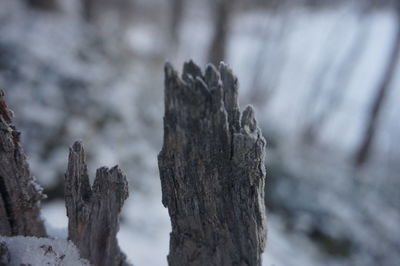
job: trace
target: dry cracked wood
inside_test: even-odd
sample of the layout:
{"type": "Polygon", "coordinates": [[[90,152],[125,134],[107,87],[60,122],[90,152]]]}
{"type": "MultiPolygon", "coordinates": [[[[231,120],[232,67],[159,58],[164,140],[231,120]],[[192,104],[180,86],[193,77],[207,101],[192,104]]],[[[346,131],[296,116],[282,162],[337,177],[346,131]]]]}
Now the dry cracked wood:
{"type": "Polygon", "coordinates": [[[9,265],[10,261],[10,254],[7,245],[4,241],[0,241],[0,266],[5,266],[9,265]]]}
{"type": "Polygon", "coordinates": [[[128,186],[126,178],[120,169],[116,166],[110,169],[104,167],[97,169],[95,181],[92,188],[90,185],[84,151],[81,142],[75,142],[70,151],[67,171],[65,175],[65,199],[67,211],[67,215],[69,219],[68,229],[69,239],[73,241],[78,248],[82,257],[89,260],[94,266],[112,266],[129,265],[126,261],[126,257],[121,251],[118,245],[116,237],[119,227],[119,216],[122,206],[128,195],[128,186]]]}
{"type": "Polygon", "coordinates": [[[212,65],[207,65],[204,75],[199,67],[192,62],[185,63],[181,79],[168,63],[165,67],[165,96],[164,143],[158,159],[162,186],[163,203],[168,209],[172,224],[168,261],[170,266],[211,265],[219,266],[226,265],[261,265],[261,257],[265,244],[266,235],[264,197],[265,170],[264,161],[266,143],[257,125],[252,107],[247,107],[241,114],[238,103],[238,88],[237,79],[223,62],[217,71],[212,65]]]}
{"type": "Polygon", "coordinates": [[[40,217],[40,200],[44,197],[42,193],[42,189],[36,182],[30,172],[28,164],[20,143],[20,134],[12,124],[13,112],[7,108],[4,98],[4,92],[0,89],[0,235],[7,236],[21,235],[26,236],[45,236],[46,234],[43,222],[40,217]]]}

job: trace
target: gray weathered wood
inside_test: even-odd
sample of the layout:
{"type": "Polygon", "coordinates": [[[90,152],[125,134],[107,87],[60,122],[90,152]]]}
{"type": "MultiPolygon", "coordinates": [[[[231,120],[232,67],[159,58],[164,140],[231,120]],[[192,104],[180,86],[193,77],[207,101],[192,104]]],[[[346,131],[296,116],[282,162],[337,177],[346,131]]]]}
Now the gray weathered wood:
{"type": "Polygon", "coordinates": [[[164,144],[158,158],[162,187],[163,203],[168,209],[172,224],[172,231],[170,237],[170,250],[168,261],[170,266],[211,265],[261,265],[261,257],[265,244],[266,235],[264,197],[265,170],[264,161],[266,143],[256,122],[252,107],[247,107],[241,114],[238,103],[238,84],[237,79],[223,62],[218,71],[211,65],[207,65],[204,75],[199,67],[192,62],[185,63],[181,79],[168,63],[165,67],[165,95],[164,144]]]}
{"type": "Polygon", "coordinates": [[[0,266],[5,266],[9,265],[10,261],[10,254],[7,245],[4,241],[0,241],[0,266]]]}
{"type": "Polygon", "coordinates": [[[4,97],[4,92],[0,90],[0,235],[7,236],[21,235],[28,236],[46,236],[44,225],[40,217],[40,201],[43,197],[42,190],[33,177],[30,172],[28,164],[20,143],[20,134],[12,124],[13,113],[6,105],[4,97]]]}
{"type": "Polygon", "coordinates": [[[116,166],[110,169],[104,167],[97,169],[95,181],[92,188],[90,185],[84,151],[81,142],[75,142],[70,151],[67,171],[65,175],[65,199],[67,211],[67,215],[69,219],[68,230],[68,238],[72,240],[79,250],[82,257],[89,260],[94,266],[112,266],[129,265],[126,261],[126,257],[121,251],[118,245],[116,237],[119,227],[119,216],[122,206],[128,195],[128,186],[126,178],[120,169],[116,166]]]}

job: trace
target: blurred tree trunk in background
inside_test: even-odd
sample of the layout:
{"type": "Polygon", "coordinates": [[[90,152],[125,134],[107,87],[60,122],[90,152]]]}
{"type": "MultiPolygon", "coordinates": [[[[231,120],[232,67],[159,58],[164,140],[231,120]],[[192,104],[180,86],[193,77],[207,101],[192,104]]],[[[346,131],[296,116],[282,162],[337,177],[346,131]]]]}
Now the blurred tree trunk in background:
{"type": "Polygon", "coordinates": [[[42,10],[50,11],[54,11],[58,9],[58,5],[57,0],[25,0],[25,1],[30,7],[42,10]]]}
{"type": "Polygon", "coordinates": [[[184,1],[182,0],[172,0],[171,7],[171,26],[170,24],[171,30],[171,39],[173,44],[177,44],[179,41],[179,33],[180,27],[183,17],[184,5],[184,1]]]}
{"type": "MultiPolygon", "coordinates": [[[[310,117],[305,126],[302,137],[304,142],[308,144],[313,144],[317,142],[326,123],[330,121],[333,117],[340,109],[341,104],[345,96],[346,89],[352,80],[353,74],[360,62],[368,45],[369,38],[371,35],[371,21],[370,16],[377,6],[376,0],[366,4],[360,11],[358,24],[360,25],[355,38],[347,52],[338,70],[336,71],[333,83],[329,82],[330,85],[326,95],[324,96],[327,100],[322,109],[315,115],[310,117]]],[[[321,85],[319,85],[322,90],[321,85]]]]}
{"type": "Polygon", "coordinates": [[[220,61],[224,60],[226,53],[227,40],[229,28],[230,20],[235,0],[230,1],[228,0],[216,0],[213,7],[215,7],[215,24],[214,33],[209,50],[208,61],[216,65],[218,65],[220,61]]]}
{"type": "Polygon", "coordinates": [[[322,45],[326,49],[322,49],[319,58],[317,66],[314,74],[307,97],[304,104],[304,113],[299,113],[299,119],[303,120],[304,125],[302,126],[304,129],[302,139],[306,144],[313,143],[317,130],[309,126],[314,122],[314,116],[319,112],[321,104],[327,97],[326,94],[328,81],[330,81],[330,76],[334,69],[335,62],[334,58],[325,55],[328,54],[335,54],[338,48],[330,44],[334,43],[338,43],[341,37],[343,26],[343,19],[338,18],[332,26],[327,30],[327,34],[322,45]]]}
{"type": "Polygon", "coordinates": [[[114,11],[117,15],[116,22],[122,25],[125,25],[127,20],[132,16],[132,12],[134,9],[134,0],[116,0],[112,1],[104,0],[82,0],[82,16],[87,22],[94,23],[98,20],[101,20],[103,16],[106,12],[114,11]]]}
{"type": "Polygon", "coordinates": [[[250,85],[251,91],[249,94],[249,101],[256,105],[261,104],[265,107],[268,105],[276,88],[280,78],[285,61],[284,58],[285,56],[282,49],[283,45],[280,45],[283,36],[287,28],[291,23],[291,16],[287,16],[285,12],[282,11],[282,2],[275,0],[267,0],[268,8],[272,14],[279,14],[279,16],[285,16],[285,18],[281,20],[284,22],[276,26],[272,23],[270,18],[265,18],[264,29],[258,33],[262,37],[255,57],[254,63],[251,86],[250,85]],[[267,62],[266,58],[270,58],[267,62]],[[267,72],[264,71],[268,68],[267,72]],[[265,82],[266,79],[269,82],[265,82]]]}
{"type": "Polygon", "coordinates": [[[135,1],[133,0],[119,0],[115,2],[118,15],[118,22],[121,28],[122,32],[126,32],[125,31],[129,26],[134,16],[133,14],[135,10],[135,1]]]}
{"type": "Polygon", "coordinates": [[[107,0],[81,0],[81,17],[96,30],[91,31],[95,33],[92,37],[91,42],[93,46],[98,48],[102,53],[106,54],[116,62],[120,63],[126,59],[126,54],[128,50],[127,38],[126,37],[127,31],[132,23],[132,19],[134,16],[135,4],[135,0],[115,0],[111,1],[107,0]]]}
{"type": "Polygon", "coordinates": [[[94,20],[95,14],[95,8],[96,0],[82,0],[82,12],[83,17],[87,22],[91,22],[94,20]]]}
{"type": "Polygon", "coordinates": [[[310,119],[303,132],[303,139],[306,143],[311,144],[315,143],[317,141],[324,126],[340,110],[340,106],[345,96],[345,94],[354,72],[362,57],[368,43],[368,38],[370,37],[371,27],[367,15],[362,15],[361,22],[359,23],[361,26],[354,41],[351,46],[340,68],[335,75],[335,80],[339,82],[334,84],[328,91],[328,100],[323,109],[312,118],[310,119]]]}
{"type": "Polygon", "coordinates": [[[378,91],[376,95],[372,101],[371,106],[369,110],[368,118],[363,134],[360,145],[356,151],[355,160],[356,166],[360,166],[367,162],[369,158],[373,142],[377,132],[378,127],[379,117],[384,106],[384,102],[386,98],[388,90],[390,86],[396,71],[400,54],[400,1],[396,1],[397,30],[393,45],[392,51],[390,53],[388,63],[384,73],[381,81],[378,87],[378,91]]]}

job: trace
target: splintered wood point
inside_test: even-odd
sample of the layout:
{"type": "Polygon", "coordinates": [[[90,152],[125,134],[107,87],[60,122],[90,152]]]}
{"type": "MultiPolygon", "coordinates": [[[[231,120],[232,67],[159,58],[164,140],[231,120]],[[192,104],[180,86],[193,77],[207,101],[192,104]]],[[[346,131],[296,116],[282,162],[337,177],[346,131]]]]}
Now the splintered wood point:
{"type": "Polygon", "coordinates": [[[241,113],[238,103],[238,81],[226,64],[221,63],[218,70],[212,65],[207,66],[204,74],[198,66],[191,61],[184,64],[181,78],[168,62],[165,67],[165,104],[164,127],[164,143],[158,158],[162,189],[162,202],[168,209],[171,218],[172,230],[170,237],[170,249],[168,260],[170,266],[211,265],[217,266],[230,265],[261,266],[261,255],[264,249],[266,237],[264,195],[265,173],[264,159],[266,143],[257,124],[252,107],[248,107],[241,113]]]}
{"type": "Polygon", "coordinates": [[[67,211],[67,215],[69,219],[68,228],[68,238],[72,240],[79,250],[82,257],[89,260],[95,266],[114,266],[129,265],[126,261],[126,257],[119,248],[116,236],[119,229],[119,214],[124,202],[128,196],[128,185],[126,177],[117,165],[110,169],[103,167],[97,169],[95,180],[92,187],[90,184],[83,146],[80,142],[75,142],[71,148],[69,154],[68,167],[65,176],[65,199],[67,211]]]}

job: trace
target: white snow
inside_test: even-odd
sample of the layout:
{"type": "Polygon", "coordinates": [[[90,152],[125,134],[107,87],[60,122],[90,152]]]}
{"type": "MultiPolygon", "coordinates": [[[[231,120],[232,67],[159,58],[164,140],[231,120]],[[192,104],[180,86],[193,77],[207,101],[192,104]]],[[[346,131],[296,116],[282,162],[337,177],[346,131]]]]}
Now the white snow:
{"type": "Polygon", "coordinates": [[[68,233],[67,231],[68,221],[66,214],[65,202],[58,200],[43,205],[41,211],[41,215],[45,223],[47,234],[51,237],[63,239],[67,239],[68,233]]]}
{"type": "Polygon", "coordinates": [[[10,255],[11,260],[9,265],[12,266],[28,265],[37,266],[51,265],[68,266],[87,266],[91,265],[87,261],[80,258],[79,253],[74,244],[70,241],[62,239],[54,239],[30,237],[16,236],[14,237],[0,237],[0,241],[4,241],[7,245],[10,255]]]}

